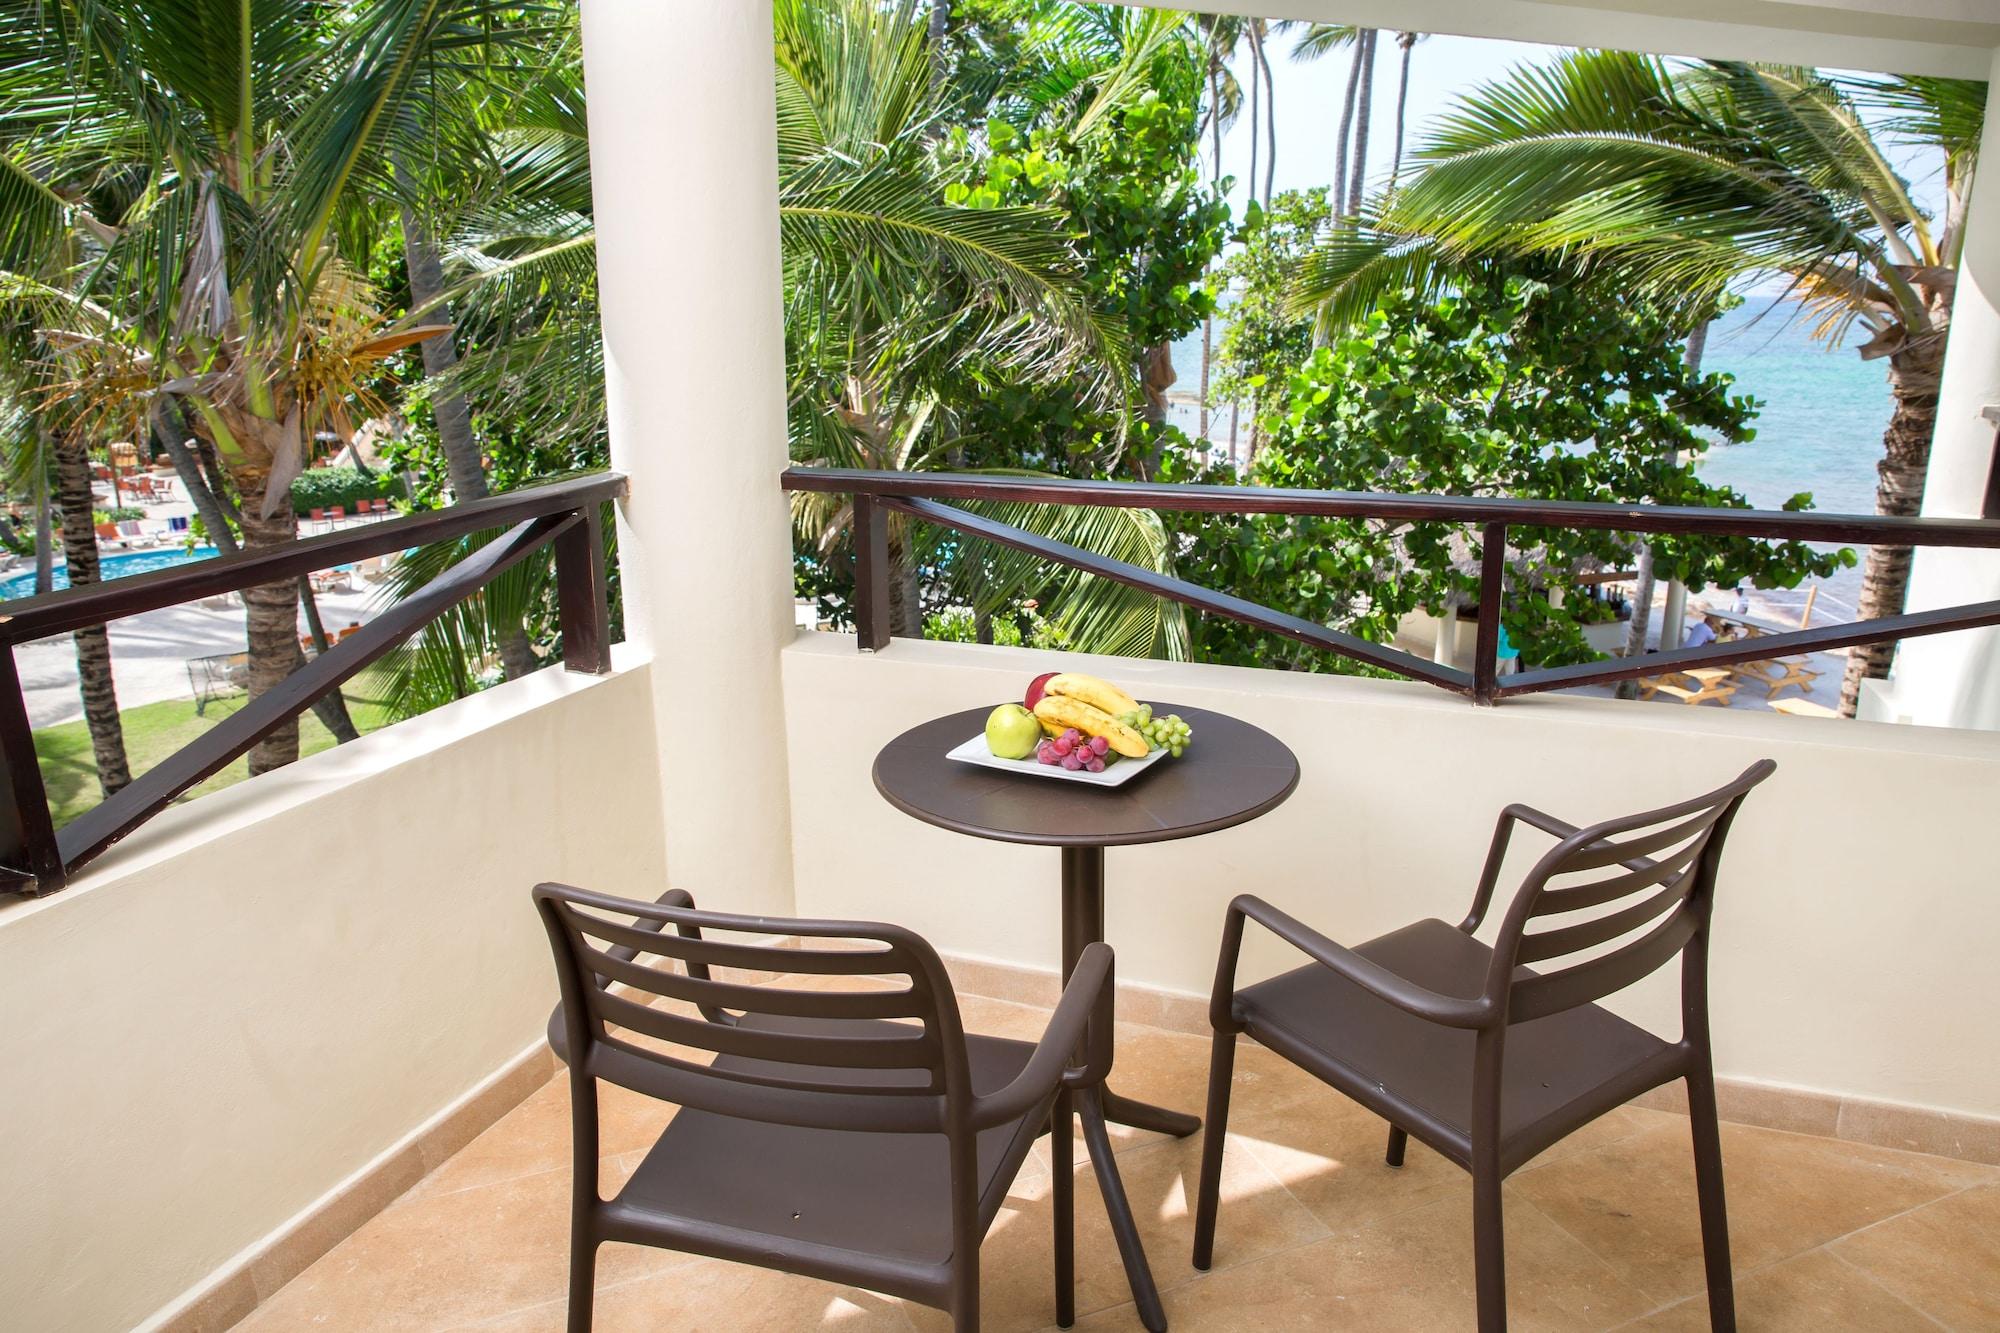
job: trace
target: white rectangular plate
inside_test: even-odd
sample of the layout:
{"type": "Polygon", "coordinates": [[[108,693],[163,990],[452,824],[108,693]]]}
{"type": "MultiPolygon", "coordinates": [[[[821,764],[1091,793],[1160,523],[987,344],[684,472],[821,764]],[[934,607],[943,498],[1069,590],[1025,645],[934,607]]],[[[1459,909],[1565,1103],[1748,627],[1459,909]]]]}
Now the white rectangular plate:
{"type": "Polygon", "coordinates": [[[1030,776],[1108,787],[1120,786],[1171,753],[1166,749],[1153,749],[1144,759],[1120,758],[1116,763],[1108,764],[1102,773],[1092,773],[1086,769],[1068,770],[1059,765],[1044,765],[1032,757],[1024,760],[1003,759],[991,753],[983,733],[971,738],[948,752],[947,759],[1030,776]]]}

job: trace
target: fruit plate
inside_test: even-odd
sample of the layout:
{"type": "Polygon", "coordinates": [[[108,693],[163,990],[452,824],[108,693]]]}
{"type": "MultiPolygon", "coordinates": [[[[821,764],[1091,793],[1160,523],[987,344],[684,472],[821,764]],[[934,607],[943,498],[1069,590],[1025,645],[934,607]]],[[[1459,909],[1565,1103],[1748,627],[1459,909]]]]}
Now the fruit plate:
{"type": "Polygon", "coordinates": [[[1170,751],[1164,748],[1154,749],[1144,758],[1122,758],[1106,767],[1102,773],[1092,773],[1086,769],[1070,770],[1057,765],[1046,765],[1031,757],[1024,759],[1004,759],[993,754],[983,733],[972,737],[947,753],[947,758],[956,761],[1026,775],[1103,787],[1117,787],[1129,781],[1158,762],[1169,757],[1170,751]]]}

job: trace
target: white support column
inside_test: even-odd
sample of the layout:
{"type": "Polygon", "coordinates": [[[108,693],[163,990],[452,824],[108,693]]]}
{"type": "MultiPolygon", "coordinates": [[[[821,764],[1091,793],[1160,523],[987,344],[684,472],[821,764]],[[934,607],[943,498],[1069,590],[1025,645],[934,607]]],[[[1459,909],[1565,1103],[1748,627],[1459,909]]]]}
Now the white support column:
{"type": "MultiPolygon", "coordinates": [[[[1995,426],[1982,412],[2000,401],[2000,99],[1990,100],[1981,147],[1981,163],[1968,204],[1966,240],[1960,269],[1923,510],[1925,516],[1978,517],[1994,456],[1995,426]]],[[[1943,726],[2000,731],[2000,629],[1988,628],[1914,639],[1901,646],[1891,680],[1864,693],[1861,716],[1943,726]]],[[[2000,552],[1931,548],[1916,551],[1907,604],[1912,611],[2000,598],[2000,552]]],[[[2000,89],[2000,52],[1996,54],[1990,79],[2000,89]]]]}
{"type": "Polygon", "coordinates": [[[703,907],[750,913],[790,913],[793,903],[787,768],[779,653],[794,631],[788,508],[778,478],[787,462],[771,0],[673,5],[652,0],[584,0],[583,32],[612,464],[631,478],[618,529],[627,638],[653,658],[654,702],[661,766],[666,861],[672,885],[689,890],[703,907]]]}

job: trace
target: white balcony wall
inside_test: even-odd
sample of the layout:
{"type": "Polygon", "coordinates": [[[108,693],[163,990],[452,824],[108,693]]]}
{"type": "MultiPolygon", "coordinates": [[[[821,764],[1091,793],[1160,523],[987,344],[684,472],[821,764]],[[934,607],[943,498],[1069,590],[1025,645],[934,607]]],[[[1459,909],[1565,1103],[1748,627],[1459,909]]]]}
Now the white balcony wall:
{"type": "MultiPolygon", "coordinates": [[[[1108,930],[1122,981],[1206,995],[1226,901],[1254,891],[1349,944],[1426,915],[1456,922],[1466,912],[1495,816],[1508,802],[1525,801],[1578,824],[1657,806],[1715,787],[1760,757],[1776,758],[1778,773],[1751,796],[1731,836],[1718,898],[1713,975],[1718,1070],[1723,1076],[1980,1115],[2000,1115],[2000,1061],[1991,1025],[1993,940],[2000,939],[2000,904],[1983,844],[2000,801],[2000,736],[1550,695],[1484,708],[1418,684],[1111,659],[1094,667],[1144,697],[1239,715],[1284,739],[1301,758],[1303,781],[1287,804],[1252,824],[1187,842],[1111,850],[1107,866],[1108,930]]],[[[869,771],[878,748],[902,729],[943,713],[1013,699],[1052,656],[1016,649],[901,641],[876,656],[857,654],[847,636],[806,634],[784,653],[797,902],[802,915],[883,919],[919,929],[946,953],[1052,970],[1058,942],[1058,853],[952,835],[895,811],[873,789],[869,771]]],[[[1614,1006],[1665,1035],[1678,1032],[1672,975],[1660,974],[1621,997],[1614,1006]]],[[[1246,978],[1296,964],[1263,938],[1246,958],[1246,978]]],[[[1548,844],[1521,831],[1511,874],[1548,844]]]]}
{"type": "Polygon", "coordinates": [[[8,1128],[0,1138],[0,1327],[51,1333],[132,1328],[277,1229],[538,1042],[556,991],[548,943],[527,894],[538,879],[562,879],[629,896],[657,897],[664,879],[648,668],[599,679],[546,670],[167,813],[90,868],[64,893],[0,909],[0,1054],[8,1128]]]}

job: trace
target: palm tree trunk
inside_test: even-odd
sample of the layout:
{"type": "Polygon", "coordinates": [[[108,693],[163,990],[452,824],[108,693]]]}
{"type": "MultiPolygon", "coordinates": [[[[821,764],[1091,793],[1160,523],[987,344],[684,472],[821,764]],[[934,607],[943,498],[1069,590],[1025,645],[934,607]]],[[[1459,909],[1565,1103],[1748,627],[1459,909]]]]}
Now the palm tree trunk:
{"type": "MultiPolygon", "coordinates": [[[[1912,338],[1904,349],[1890,356],[1889,381],[1895,407],[1884,437],[1884,457],[1878,465],[1877,513],[1908,518],[1920,513],[1938,405],[1945,336],[1941,331],[1912,338]]],[[[1900,614],[1904,610],[1912,555],[1911,548],[1876,545],[1868,551],[1857,615],[1862,621],[1900,614]]],[[[1863,679],[1886,677],[1895,652],[1894,642],[1850,648],[1842,685],[1840,711],[1844,717],[1855,717],[1863,679]]]]}
{"type": "MultiPolygon", "coordinates": [[[[1206,442],[1210,430],[1209,393],[1214,342],[1214,320],[1212,311],[1204,317],[1198,412],[1198,438],[1206,442]]],[[[1219,190],[1222,173],[1220,88],[1215,54],[1211,50],[1207,71],[1210,111],[1209,115],[1212,149],[1212,188],[1219,190]]],[[[1205,273],[1205,280],[1213,271],[1212,259],[1205,273]]]]}
{"type": "Polygon", "coordinates": [[[908,548],[907,520],[901,523],[892,521],[887,544],[891,634],[895,637],[921,638],[923,634],[921,600],[917,568],[908,548]]]}
{"type": "MultiPolygon", "coordinates": [[[[297,634],[299,612],[296,583],[288,579],[244,589],[248,659],[248,695],[254,700],[277,686],[304,662],[297,634]]],[[[289,494],[280,496],[274,514],[264,517],[268,474],[246,469],[237,475],[245,549],[254,551],[278,549],[297,541],[296,517],[289,494]]],[[[254,776],[294,762],[299,756],[299,723],[295,716],[278,727],[249,751],[249,772],[254,776]]]]}
{"type": "Polygon", "coordinates": [[[166,399],[162,397],[151,419],[154,436],[167,454],[218,552],[222,554],[233,554],[238,548],[230,526],[226,500],[213,490],[194,451],[189,449],[182,431],[170,417],[166,399]]]}
{"type": "Polygon", "coordinates": [[[1261,38],[1254,21],[1251,27],[1252,54],[1249,62],[1250,80],[1250,162],[1247,184],[1248,198],[1254,202],[1257,197],[1257,183],[1261,136],[1256,132],[1260,121],[1260,68],[1255,52],[1261,38]]]}
{"type": "MultiPolygon", "coordinates": [[[[1653,550],[1650,543],[1641,542],[1638,547],[1634,592],[1631,604],[1631,617],[1620,656],[1631,658],[1642,656],[1646,652],[1656,580],[1653,550]]],[[[1637,695],[1637,681],[1626,680],[1619,683],[1614,693],[1618,699],[1634,699],[1637,695]]]]}
{"type": "Polygon", "coordinates": [[[1337,138],[1336,173],[1331,203],[1334,217],[1336,221],[1347,214],[1348,179],[1351,151],[1351,141],[1356,102],[1360,81],[1365,42],[1358,35],[1354,41],[1355,52],[1343,101],[1343,109],[1337,138]]]}
{"type": "Polygon", "coordinates": [[[1412,31],[1402,31],[1396,36],[1401,52],[1399,85],[1396,109],[1394,153],[1388,187],[1392,192],[1398,179],[1405,145],[1406,127],[1406,116],[1413,48],[1420,34],[1412,31]]]}
{"type": "Polygon", "coordinates": [[[45,594],[53,589],[53,548],[54,544],[52,510],[45,459],[42,455],[43,450],[39,446],[34,475],[34,487],[36,511],[35,584],[36,594],[45,594]]]}
{"type": "Polygon", "coordinates": [[[1372,82],[1378,30],[1364,29],[1359,39],[1361,62],[1358,68],[1359,87],[1356,105],[1353,165],[1349,174],[1349,198],[1347,212],[1351,217],[1360,213],[1365,191],[1367,162],[1372,108],[1372,82]]]}
{"type": "MultiPolygon", "coordinates": [[[[101,792],[107,799],[131,782],[115,688],[107,628],[101,624],[74,631],[80,690],[101,792]]],[[[75,436],[58,436],[54,441],[60,503],[64,514],[63,536],[70,587],[90,586],[100,581],[101,570],[92,517],[93,509],[87,448],[75,436]]]]}
{"type": "Polygon", "coordinates": [[[1265,86],[1264,113],[1266,137],[1263,202],[1267,210],[1272,205],[1276,150],[1275,135],[1275,85],[1263,39],[1265,30],[1260,22],[1253,50],[1265,86]]]}
{"type": "MultiPolygon", "coordinates": [[[[473,432],[469,409],[464,396],[454,388],[433,399],[439,438],[455,500],[459,503],[485,498],[490,491],[480,448],[473,432]]],[[[449,310],[440,300],[446,290],[441,261],[422,220],[407,204],[401,209],[405,256],[414,306],[432,308],[439,322],[449,321],[449,310]]],[[[519,679],[538,667],[524,627],[510,627],[500,633],[498,648],[506,680],[519,679]]],[[[458,365],[454,335],[449,331],[418,343],[426,377],[436,380],[448,374],[458,365]]],[[[933,23],[937,21],[937,8],[933,8],[933,23]]]]}

